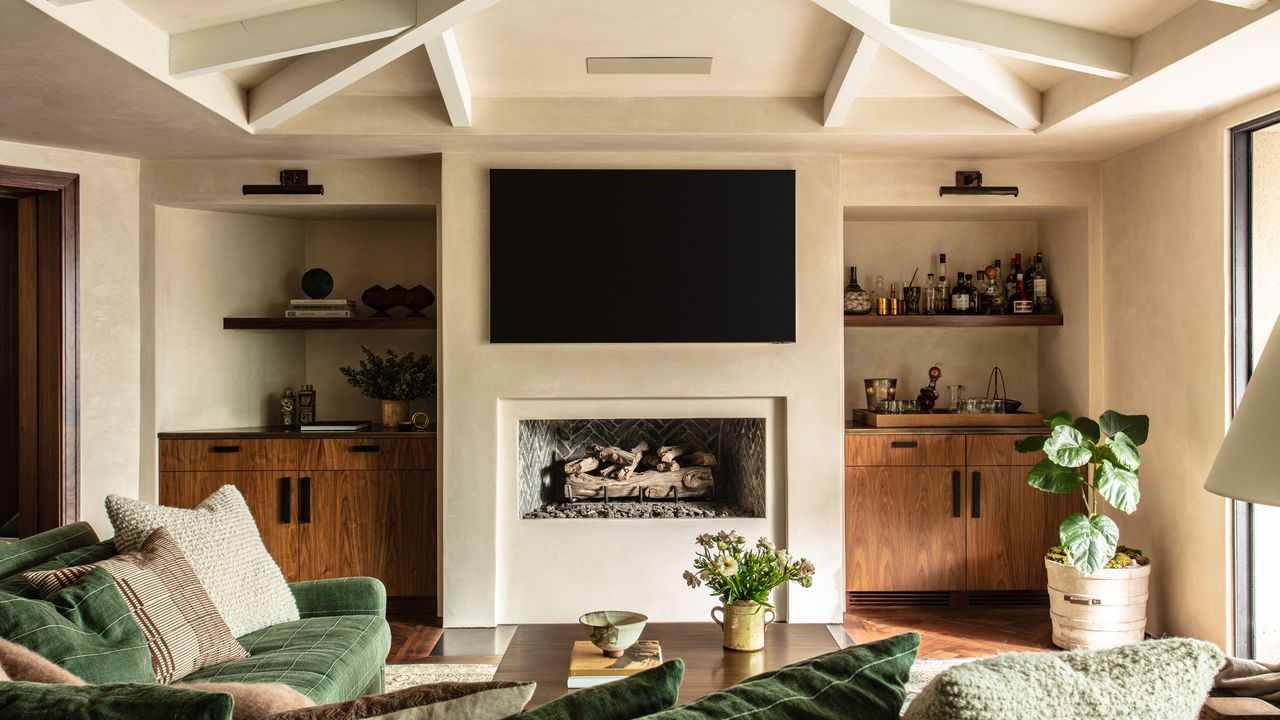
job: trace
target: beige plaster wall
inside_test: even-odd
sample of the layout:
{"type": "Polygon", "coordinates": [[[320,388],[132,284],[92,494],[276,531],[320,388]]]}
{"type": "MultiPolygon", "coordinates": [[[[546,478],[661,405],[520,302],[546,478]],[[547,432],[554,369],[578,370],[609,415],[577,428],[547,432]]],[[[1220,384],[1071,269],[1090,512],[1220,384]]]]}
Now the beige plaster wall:
{"type": "Polygon", "coordinates": [[[1090,409],[1091,365],[1091,336],[1089,299],[1099,285],[1090,275],[1091,251],[1098,252],[1090,237],[1090,210],[1083,208],[1048,212],[1039,220],[1040,246],[1044,255],[1050,282],[1049,290],[1064,317],[1064,326],[1039,328],[1037,332],[1039,387],[1039,408],[1048,414],[1066,409],[1076,414],[1096,414],[1090,409]]]}
{"type": "Polygon", "coordinates": [[[690,560],[690,538],[699,531],[736,526],[733,522],[673,521],[645,530],[646,543],[660,537],[661,559],[632,574],[630,584],[596,582],[591,574],[604,568],[567,566],[565,558],[623,557],[635,554],[636,539],[626,521],[541,521],[516,519],[515,503],[499,504],[498,480],[503,474],[493,442],[508,404],[530,400],[611,398],[684,400],[703,397],[772,399],[783,404],[785,457],[780,477],[788,489],[780,511],[781,540],[795,552],[812,557],[819,569],[813,588],[788,592],[785,599],[791,621],[837,621],[842,609],[841,440],[842,354],[840,294],[843,287],[838,163],[831,155],[514,154],[445,154],[442,167],[441,260],[441,365],[448,384],[442,397],[442,429],[444,619],[447,626],[485,626],[512,620],[499,614],[498,593],[517,598],[530,583],[560,584],[556,604],[522,609],[542,620],[572,621],[580,611],[598,606],[635,606],[638,598],[628,588],[647,587],[645,600],[658,593],[696,603],[694,592],[680,585],[679,572],[690,560]],[[797,172],[797,343],[782,345],[680,345],[637,347],[624,345],[489,345],[488,340],[488,170],[493,167],[635,167],[794,168],[797,172]],[[545,560],[531,567],[506,565],[518,543],[539,543],[545,560]],[[548,522],[563,530],[558,542],[545,535],[548,522]]]}
{"type": "MultiPolygon", "coordinates": [[[[1001,367],[1009,397],[1023,401],[1026,410],[1039,409],[1039,385],[1037,328],[964,329],[910,328],[849,328],[844,331],[846,380],[845,389],[846,411],[867,406],[862,380],[871,377],[897,377],[902,399],[915,399],[918,389],[928,384],[927,368],[940,362],[944,374],[939,389],[945,405],[947,396],[946,385],[963,384],[968,396],[983,396],[993,367],[1001,367]]],[[[1005,274],[1015,252],[1023,254],[1025,269],[1039,246],[1038,222],[1034,220],[1008,221],[851,221],[844,224],[845,265],[859,267],[859,283],[873,292],[876,275],[883,275],[887,286],[889,282],[907,283],[918,267],[917,286],[923,283],[929,272],[936,272],[938,253],[945,252],[948,257],[948,284],[955,285],[955,273],[962,270],[971,274],[1000,257],[1005,274]]]]}
{"type": "MultiPolygon", "coordinates": [[[[406,287],[421,284],[435,291],[436,286],[435,221],[325,220],[305,223],[305,268],[324,267],[334,276],[334,289],[330,297],[356,300],[361,315],[373,312],[359,301],[363,291],[376,283],[388,288],[396,284],[406,287]]],[[[368,345],[375,353],[393,349],[400,355],[410,351],[435,356],[435,331],[385,331],[310,331],[305,334],[307,381],[316,388],[319,416],[323,419],[367,419],[377,421],[380,416],[379,401],[362,397],[338,371],[339,367],[356,364],[361,358],[360,345],[368,345]]],[[[411,403],[411,410],[425,410],[434,418],[436,414],[433,401],[425,399],[411,403]]],[[[396,315],[407,313],[403,307],[390,311],[396,315]]],[[[434,316],[434,307],[424,312],[434,316]]]]}
{"type": "Polygon", "coordinates": [[[1244,105],[1102,163],[1106,263],[1099,275],[1104,293],[1099,308],[1105,310],[1102,353],[1105,363],[1105,405],[1126,412],[1146,412],[1152,419],[1152,437],[1144,448],[1143,495],[1138,512],[1119,519],[1122,541],[1146,550],[1155,560],[1149,606],[1151,633],[1196,636],[1229,647],[1232,631],[1231,526],[1229,501],[1203,491],[1204,480],[1224,435],[1230,408],[1229,315],[1229,127],[1280,108],[1280,96],[1274,95],[1244,105]]]}
{"type": "Polygon", "coordinates": [[[139,372],[140,336],[138,206],[139,162],[126,158],[0,141],[0,164],[78,174],[80,195],[80,478],[81,484],[80,517],[93,525],[102,538],[113,535],[102,503],[107,494],[137,495],[139,483],[139,372]]]}
{"type": "Polygon", "coordinates": [[[159,431],[256,426],[278,422],[278,395],[286,387],[296,388],[306,377],[307,342],[300,332],[223,330],[222,317],[273,315],[281,313],[284,299],[298,294],[297,285],[304,259],[305,224],[301,221],[256,215],[156,207],[156,422],[159,431]]]}

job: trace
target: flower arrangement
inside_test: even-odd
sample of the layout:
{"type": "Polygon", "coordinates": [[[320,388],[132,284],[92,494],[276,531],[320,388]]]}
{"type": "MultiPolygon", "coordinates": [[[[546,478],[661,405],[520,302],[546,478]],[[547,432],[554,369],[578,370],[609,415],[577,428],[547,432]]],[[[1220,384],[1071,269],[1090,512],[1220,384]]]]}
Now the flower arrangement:
{"type": "Polygon", "coordinates": [[[400,357],[389,348],[384,355],[376,354],[363,344],[361,350],[365,357],[359,361],[358,368],[349,366],[340,368],[340,372],[347,378],[349,383],[365,397],[382,400],[409,401],[434,395],[436,388],[436,371],[434,360],[428,355],[416,356],[412,351],[400,357]]]}
{"type": "Polygon", "coordinates": [[[776,548],[773,542],[766,538],[759,538],[754,548],[746,548],[746,539],[733,530],[713,534],[707,533],[699,535],[695,541],[699,548],[694,560],[694,570],[682,573],[686,583],[692,588],[697,588],[704,584],[725,604],[741,601],[753,601],[765,607],[771,607],[768,598],[773,589],[787,582],[795,582],[805,588],[810,587],[816,568],[812,562],[803,558],[795,559],[784,549],[776,548]]]}

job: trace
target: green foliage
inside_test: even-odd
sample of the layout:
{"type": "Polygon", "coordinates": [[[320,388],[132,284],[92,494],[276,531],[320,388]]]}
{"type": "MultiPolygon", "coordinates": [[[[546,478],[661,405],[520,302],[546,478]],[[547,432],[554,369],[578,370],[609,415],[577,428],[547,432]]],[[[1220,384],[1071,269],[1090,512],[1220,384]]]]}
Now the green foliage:
{"type": "Polygon", "coordinates": [[[772,607],[768,601],[772,589],[787,582],[795,582],[803,587],[810,587],[816,569],[812,562],[803,558],[795,559],[784,549],[776,548],[768,538],[760,538],[753,549],[746,549],[746,539],[734,531],[722,531],[716,534],[704,533],[694,539],[699,548],[694,561],[694,570],[682,573],[686,582],[693,589],[704,584],[725,604],[741,600],[751,600],[767,607],[772,607]]]}
{"type": "Polygon", "coordinates": [[[382,400],[414,400],[424,397],[434,396],[436,389],[436,370],[433,358],[428,355],[416,356],[412,351],[400,357],[389,348],[383,355],[376,354],[362,344],[361,349],[365,356],[355,368],[348,366],[340,368],[340,372],[347,378],[348,382],[365,397],[382,400]]]}
{"type": "Polygon", "coordinates": [[[1122,512],[1131,513],[1137,508],[1140,498],[1138,471],[1142,460],[1138,447],[1146,442],[1149,431],[1149,418],[1144,415],[1128,416],[1112,411],[1105,412],[1097,422],[1087,417],[1072,418],[1070,413],[1063,411],[1046,418],[1045,423],[1051,430],[1050,435],[1028,437],[1015,444],[1020,453],[1043,451],[1048,457],[1031,468],[1026,479],[1029,485],[1043,491],[1060,494],[1081,491],[1087,511],[1069,516],[1060,526],[1061,553],[1065,562],[1087,575],[1112,565],[1118,555],[1118,528],[1112,520],[1098,512],[1098,497],[1122,512]]]}

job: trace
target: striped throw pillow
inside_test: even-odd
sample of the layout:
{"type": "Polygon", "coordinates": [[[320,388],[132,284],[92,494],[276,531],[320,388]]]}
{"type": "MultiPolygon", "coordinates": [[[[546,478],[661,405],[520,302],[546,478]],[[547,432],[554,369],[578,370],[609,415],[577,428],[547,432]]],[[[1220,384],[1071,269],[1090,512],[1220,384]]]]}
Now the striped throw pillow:
{"type": "Polygon", "coordinates": [[[159,528],[150,534],[137,550],[90,565],[24,573],[24,577],[46,597],[74,584],[98,567],[110,574],[142,631],[150,652],[153,669],[158,682],[170,683],[202,668],[249,656],[239,644],[198,579],[189,561],[167,529],[159,528]]]}

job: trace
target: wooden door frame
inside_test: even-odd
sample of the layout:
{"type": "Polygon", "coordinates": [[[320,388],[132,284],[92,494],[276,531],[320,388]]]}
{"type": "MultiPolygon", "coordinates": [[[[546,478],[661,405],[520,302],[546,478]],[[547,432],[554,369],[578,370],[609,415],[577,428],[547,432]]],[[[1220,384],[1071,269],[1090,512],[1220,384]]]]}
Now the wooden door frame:
{"type": "Polygon", "coordinates": [[[20,433],[34,435],[34,464],[38,472],[19,477],[21,518],[19,531],[23,537],[75,521],[79,518],[79,414],[78,313],[79,178],[77,174],[0,165],[0,189],[31,198],[26,211],[35,213],[35,244],[36,257],[27,260],[27,269],[34,267],[35,291],[36,346],[34,352],[35,383],[25,386],[34,389],[34,413],[20,414],[20,433]]]}

